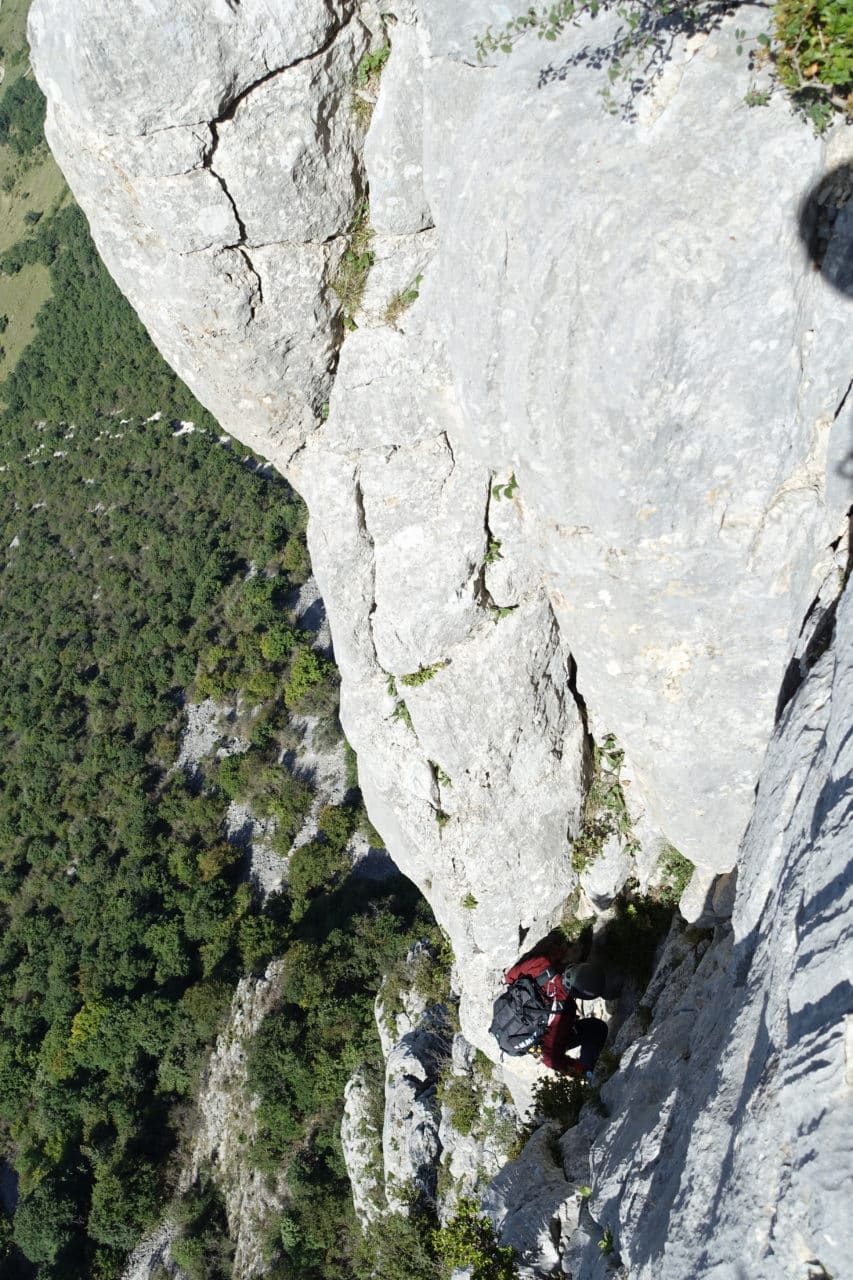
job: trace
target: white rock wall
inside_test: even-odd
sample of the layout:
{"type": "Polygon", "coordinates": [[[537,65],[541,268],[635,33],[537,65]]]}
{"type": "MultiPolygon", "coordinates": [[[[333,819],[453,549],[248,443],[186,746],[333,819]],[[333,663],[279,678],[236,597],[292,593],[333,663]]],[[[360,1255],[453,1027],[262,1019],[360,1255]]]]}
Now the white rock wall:
{"type": "MultiPolygon", "coordinates": [[[[734,864],[773,724],[778,692],[811,600],[838,585],[832,553],[850,498],[849,300],[812,269],[797,233],[799,203],[821,173],[852,154],[848,130],[816,141],[779,98],[755,113],[742,105],[748,81],[728,17],[709,37],[676,42],[663,75],[630,122],[600,109],[603,76],[583,51],[614,36],[609,15],[546,46],[532,39],[493,67],[475,65],[473,37],[514,9],[490,0],[395,0],[391,53],[366,147],[348,107],[352,67],[381,36],[374,9],[343,0],[150,0],[132,13],[92,0],[34,0],[30,24],[35,70],[49,98],[48,134],[109,266],[166,356],[222,423],[288,473],[311,507],[310,545],[343,677],[342,717],[358,755],[367,807],[400,866],[418,882],[453,941],[463,988],[463,1031],[482,1048],[497,973],[550,927],[573,884],[569,839],[579,824],[584,733],[573,673],[596,735],[612,730],[629,753],[633,806],[650,836],[660,830],[700,866],[702,886],[734,864]],[[344,338],[330,284],[365,185],[373,190],[376,263],[357,330],[344,338]],[[383,308],[421,276],[418,301],[391,326],[383,308]],[[412,688],[402,678],[428,666],[435,674],[412,688]],[[512,497],[493,493],[516,475],[512,497]],[[404,699],[412,725],[393,713],[404,699]]],[[[674,1098],[703,1108],[690,1123],[660,1093],[674,1045],[708,1030],[695,1013],[621,1100],[630,1125],[601,1164],[601,1197],[641,1274],[726,1276],[704,1221],[730,1243],[755,1220],[758,1257],[792,1257],[796,1232],[832,1272],[839,1246],[827,1215],[839,1138],[818,1111],[829,1088],[836,1111],[846,1100],[838,1015],[846,989],[833,968],[847,935],[833,934],[820,906],[837,892],[812,850],[825,828],[798,828],[789,875],[779,813],[797,817],[797,781],[763,782],[749,835],[735,946],[757,945],[739,1021],[716,1029],[732,1052],[713,1075],[680,1075],[674,1098]],[[683,1153],[683,1172],[651,1202],[633,1158],[643,1115],[683,1153]],[[745,1157],[782,1132],[788,1145],[760,1168],[777,1179],[760,1193],[745,1157]],[[648,1113],[635,1104],[639,1079],[651,1093],[648,1113]],[[750,1134],[739,1148],[724,1116],[750,1134]],[[809,1145],[809,1126],[827,1138],[819,1151],[809,1145]]],[[[818,706],[773,777],[804,778],[824,730],[818,706]]],[[[760,30],[764,12],[741,8],[736,22],[760,30]]],[[[828,256],[842,261],[843,217],[828,256]]],[[[846,794],[827,772],[825,802],[846,794]]],[[[811,680],[793,707],[806,706],[819,685],[811,680]]]]}
{"type": "Polygon", "coordinates": [[[353,69],[371,37],[352,4],[328,5],[318,0],[268,4],[262,25],[255,6],[150,5],[171,32],[167,76],[149,75],[148,25],[89,0],[68,13],[49,0],[37,0],[29,22],[34,62],[50,101],[47,135],[92,223],[103,257],[168,358],[225,426],[286,469],[312,508],[310,539],[343,677],[342,716],[359,758],[367,803],[397,862],[423,888],[449,933],[466,976],[463,1018],[473,1037],[483,1044],[494,981],[522,945],[548,930],[573,884],[567,835],[577,830],[582,786],[583,725],[569,685],[570,657],[540,575],[510,554],[520,519],[508,500],[494,518],[507,560],[484,569],[492,509],[492,466],[453,448],[462,424],[444,333],[429,310],[415,307],[395,329],[382,320],[389,299],[431,270],[437,244],[418,174],[428,163],[415,144],[424,106],[406,87],[417,86],[425,53],[419,29],[400,34],[402,67],[386,71],[397,101],[376,106],[379,153],[384,119],[402,168],[377,178],[376,274],[365,297],[365,326],[346,340],[330,391],[343,332],[329,287],[364,182],[356,124],[348,105],[353,69]],[[395,675],[413,727],[394,717],[388,675],[395,675]],[[403,688],[401,677],[438,663],[435,676],[417,688],[403,688]],[[194,81],[206,46],[205,89],[194,81]],[[500,621],[491,606],[514,606],[500,621]]]}
{"type": "Polygon", "coordinates": [[[853,780],[853,594],[848,587],[840,603],[834,647],[821,658],[786,710],[769,750],[754,814],[743,845],[732,933],[705,952],[697,967],[685,961],[646,997],[656,1012],[649,1034],[633,1041],[603,1093],[612,1117],[593,1144],[594,1217],[613,1226],[618,1246],[635,1280],[727,1280],[849,1274],[853,1232],[845,1204],[853,1137],[853,988],[851,981],[853,898],[850,828],[853,780]]]}

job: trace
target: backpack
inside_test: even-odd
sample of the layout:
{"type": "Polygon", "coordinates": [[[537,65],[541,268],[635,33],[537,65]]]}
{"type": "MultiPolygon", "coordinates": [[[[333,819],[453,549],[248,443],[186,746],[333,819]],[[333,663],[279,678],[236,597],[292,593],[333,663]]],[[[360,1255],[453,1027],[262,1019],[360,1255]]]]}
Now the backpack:
{"type": "Polygon", "coordinates": [[[547,968],[536,977],[522,976],[509,985],[495,1000],[490,1032],[495,1038],[502,1052],[511,1056],[520,1056],[534,1051],[544,1035],[554,1014],[562,1010],[563,1002],[556,1000],[550,1001],[543,990],[558,973],[555,969],[547,968]]]}

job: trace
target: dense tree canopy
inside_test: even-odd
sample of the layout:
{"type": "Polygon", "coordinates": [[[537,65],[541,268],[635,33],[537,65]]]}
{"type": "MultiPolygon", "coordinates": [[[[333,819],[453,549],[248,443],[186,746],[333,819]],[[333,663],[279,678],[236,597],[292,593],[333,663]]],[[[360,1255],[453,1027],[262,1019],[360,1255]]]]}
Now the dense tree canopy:
{"type": "Polygon", "coordinates": [[[168,1188],[163,1166],[175,1142],[177,1104],[194,1093],[202,1051],[213,1037],[237,975],[264,965],[287,938],[280,904],[265,911],[241,873],[239,854],[223,842],[222,817],[229,798],[214,786],[192,787],[172,765],[184,697],[213,647],[221,654],[220,693],[256,683],[247,701],[270,703],[258,720],[269,748],[287,717],[281,691],[304,640],[283,607],[296,578],[281,567],[288,543],[302,540],[305,510],[289,488],[216,440],[214,425],[161,361],[98,261],[79,211],[71,206],[40,228],[21,253],[51,263],[55,298],[40,316],[38,336],[6,384],[0,479],[0,744],[4,775],[0,811],[0,1108],[21,1183],[13,1238],[44,1275],[109,1274],[160,1208],[168,1188]],[[198,430],[174,434],[182,416],[192,416],[198,430]],[[262,568],[261,579],[246,579],[250,565],[262,568]]]}
{"type": "MultiPolygon", "coordinates": [[[[293,1204],[287,1223],[272,1223],[279,1274],[307,1280],[352,1274],[353,1217],[338,1136],[344,1082],[357,1062],[378,1060],[371,1005],[385,966],[430,926],[425,906],[407,882],[351,882],[346,845],[363,816],[353,770],[346,802],[321,811],[316,835],[292,856],[289,892],[263,901],[247,875],[243,855],[225,839],[223,817],[232,798],[275,820],[280,851],[286,853],[314,798],[311,783],[282,764],[301,732],[292,715],[308,713],[337,736],[337,671],[310,643],[287,605],[310,569],[304,539],[305,510],[292,490],[228,440],[162,361],[96,256],[81,212],[71,204],[38,222],[0,261],[6,274],[38,261],[51,271],[53,296],[38,316],[37,334],[0,390],[6,406],[0,425],[0,728],[0,1151],[18,1170],[20,1199],[12,1221],[0,1213],[0,1266],[5,1274],[49,1280],[110,1280],[120,1274],[127,1252],[165,1212],[174,1189],[176,1148],[192,1111],[204,1056],[222,1023],[236,980],[283,954],[285,997],[252,1050],[252,1079],[262,1098],[256,1162],[286,1170],[293,1204]],[[189,778],[174,764],[187,701],[210,696],[241,706],[250,749],[232,759],[207,761],[189,778]]],[[[169,1211],[183,1224],[175,1255],[193,1278],[228,1276],[230,1255],[221,1206],[209,1182],[169,1211]]]]}

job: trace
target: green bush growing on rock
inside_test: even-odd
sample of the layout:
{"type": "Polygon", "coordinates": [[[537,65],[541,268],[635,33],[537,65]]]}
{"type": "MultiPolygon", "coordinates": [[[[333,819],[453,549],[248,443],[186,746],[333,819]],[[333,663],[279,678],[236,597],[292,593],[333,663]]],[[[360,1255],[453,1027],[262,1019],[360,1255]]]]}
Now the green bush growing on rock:
{"type": "Polygon", "coordinates": [[[694,864],[670,844],[663,851],[658,860],[658,867],[663,882],[659,894],[661,901],[673,906],[677,905],[693,874],[694,864]]]}
{"type": "Polygon", "coordinates": [[[424,1210],[389,1214],[368,1228],[362,1241],[355,1260],[355,1280],[374,1280],[377,1276],[384,1280],[438,1280],[446,1273],[437,1256],[434,1241],[435,1217],[424,1210]]]}
{"type": "Polygon", "coordinates": [[[318,835],[294,851],[290,861],[288,879],[295,918],[301,917],[307,907],[309,898],[323,891],[330,891],[338,880],[350,870],[348,844],[361,816],[355,808],[347,805],[323,807],[318,817],[318,835]]]}
{"type": "Polygon", "coordinates": [[[265,660],[275,663],[280,662],[289,656],[296,645],[305,639],[305,633],[285,623],[275,623],[260,637],[260,651],[265,660]]]}
{"type": "Polygon", "coordinates": [[[603,1256],[611,1255],[614,1251],[614,1243],[612,1231],[609,1227],[606,1227],[601,1238],[598,1242],[598,1248],[603,1256]]]}
{"type": "Polygon", "coordinates": [[[414,733],[412,718],[405,701],[400,700],[396,705],[390,718],[399,720],[411,731],[414,733]]]}
{"type": "Polygon", "coordinates": [[[335,666],[314,650],[305,645],[301,645],[294,651],[284,689],[284,700],[289,709],[298,713],[321,715],[326,714],[337,705],[337,693],[339,680],[335,666]]]}
{"type": "Polygon", "coordinates": [[[535,1113],[543,1118],[557,1121],[563,1129],[571,1127],[577,1123],[582,1106],[588,1099],[588,1092],[581,1080],[570,1076],[549,1077],[538,1080],[533,1089],[535,1113]]]}
{"type": "Polygon", "coordinates": [[[447,665],[446,661],[439,661],[430,665],[419,667],[416,672],[405,674],[400,677],[400,683],[409,687],[419,687],[433,678],[437,672],[447,665]]]}
{"type": "Polygon", "coordinates": [[[483,561],[484,565],[488,566],[503,558],[501,550],[502,542],[489,533],[488,538],[486,552],[483,561]]]}
{"type": "Polygon", "coordinates": [[[470,1135],[481,1118],[482,1110],[482,1095],[473,1077],[468,1075],[460,1076],[448,1074],[443,1077],[438,1090],[439,1100],[450,1109],[453,1127],[460,1135],[470,1135]]]}
{"type": "Polygon", "coordinates": [[[370,270],[375,258],[371,245],[374,233],[370,225],[369,205],[366,199],[359,203],[348,234],[348,242],[331,283],[331,288],[339,298],[345,327],[351,329],[356,327],[354,317],[361,304],[370,270]]]}
{"type": "Polygon", "coordinates": [[[819,129],[834,110],[853,117],[853,7],[848,0],[778,0],[773,9],[773,55],[779,80],[819,129]]]}
{"type": "MultiPolygon", "coordinates": [[[[673,0],[615,0],[554,0],[546,5],[532,6],[496,31],[489,29],[474,42],[480,62],[497,52],[510,53],[518,41],[534,31],[540,40],[551,42],[584,15],[593,17],[604,8],[612,8],[623,22],[608,48],[597,51],[607,66],[608,85],[601,92],[607,110],[619,114],[659,75],[669,56],[673,34],[709,30],[719,25],[724,11],[712,0],[677,3],[673,0]],[[619,81],[627,92],[627,103],[618,103],[611,88],[619,81]]],[[[756,37],[752,62],[767,65],[776,81],[790,93],[795,103],[821,133],[835,113],[853,117],[853,10],[848,0],[777,0],[772,6],[772,30],[756,37]]],[[[741,53],[747,40],[747,32],[736,27],[734,34],[741,53]]],[[[751,89],[755,104],[766,102],[765,94],[751,89]]],[[[544,70],[541,83],[547,83],[548,69],[544,70]]]]}
{"type": "Polygon", "coordinates": [[[606,970],[624,974],[634,979],[643,990],[651,978],[658,947],[669,930],[673,917],[673,908],[651,896],[639,896],[629,887],[615,902],[615,914],[606,924],[603,932],[596,941],[596,959],[606,970]]]}
{"type": "Polygon", "coordinates": [[[632,821],[626,803],[621,775],[624,754],[612,734],[607,734],[601,743],[593,745],[592,776],[585,800],[582,827],[572,846],[572,866],[578,874],[601,853],[606,842],[612,835],[617,835],[630,853],[636,851],[638,843],[633,833],[632,821]]]}
{"type": "Polygon", "coordinates": [[[516,1280],[518,1273],[513,1248],[499,1245],[491,1220],[481,1213],[476,1202],[468,1197],[459,1200],[456,1215],[435,1233],[435,1249],[448,1269],[470,1268],[472,1280],[516,1280]]]}
{"type": "Polygon", "coordinates": [[[395,326],[403,314],[419,297],[419,288],[423,278],[423,274],[418,274],[412,284],[406,289],[400,291],[391,298],[386,308],[384,319],[387,324],[395,326]]]}
{"type": "Polygon", "coordinates": [[[386,44],[374,50],[366,52],[358,63],[353,80],[353,92],[351,102],[352,113],[362,128],[366,130],[370,123],[377,98],[382,71],[387,62],[391,52],[391,44],[386,44]]]}
{"type": "Polygon", "coordinates": [[[263,798],[263,804],[256,800],[258,810],[276,818],[277,822],[276,842],[281,852],[286,852],[302,825],[310,809],[314,793],[312,787],[305,781],[280,768],[275,771],[276,775],[273,793],[263,798]]]}

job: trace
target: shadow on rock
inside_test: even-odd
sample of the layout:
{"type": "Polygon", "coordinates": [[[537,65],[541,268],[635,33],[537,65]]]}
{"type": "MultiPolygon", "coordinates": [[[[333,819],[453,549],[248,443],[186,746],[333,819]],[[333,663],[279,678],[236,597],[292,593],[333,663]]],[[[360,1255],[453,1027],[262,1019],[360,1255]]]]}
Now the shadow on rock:
{"type": "Polygon", "coordinates": [[[620,103],[609,89],[603,95],[608,109],[629,121],[637,119],[636,102],[652,89],[672,55],[675,42],[679,37],[711,32],[720,26],[724,18],[747,4],[749,0],[721,0],[699,9],[694,6],[678,6],[668,11],[650,6],[637,6],[637,26],[621,25],[606,42],[585,44],[556,68],[551,62],[540,70],[538,81],[539,90],[557,81],[564,81],[573,68],[583,66],[598,70],[607,69],[611,85],[625,95],[620,103]]]}
{"type": "Polygon", "coordinates": [[[849,298],[853,298],[853,163],[847,162],[836,167],[822,177],[802,199],[798,217],[800,235],[815,269],[820,271],[827,283],[849,298]]]}

